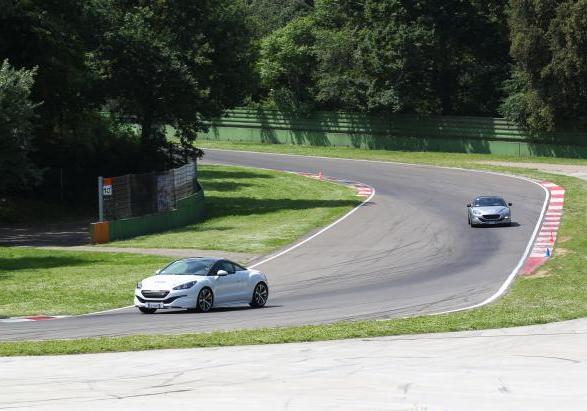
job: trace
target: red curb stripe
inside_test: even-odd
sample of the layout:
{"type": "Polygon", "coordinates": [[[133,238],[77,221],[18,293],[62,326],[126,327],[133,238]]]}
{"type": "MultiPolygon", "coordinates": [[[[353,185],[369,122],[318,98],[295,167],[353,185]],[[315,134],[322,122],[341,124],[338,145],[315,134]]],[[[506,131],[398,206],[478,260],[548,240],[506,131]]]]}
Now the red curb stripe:
{"type": "Polygon", "coordinates": [[[539,183],[549,190],[550,197],[548,207],[542,221],[542,225],[533,245],[530,255],[526,260],[520,272],[523,275],[530,275],[539,267],[547,261],[548,257],[546,257],[547,252],[552,255],[558,232],[561,222],[563,211],[565,190],[561,187],[553,183],[546,181],[539,183]]]}

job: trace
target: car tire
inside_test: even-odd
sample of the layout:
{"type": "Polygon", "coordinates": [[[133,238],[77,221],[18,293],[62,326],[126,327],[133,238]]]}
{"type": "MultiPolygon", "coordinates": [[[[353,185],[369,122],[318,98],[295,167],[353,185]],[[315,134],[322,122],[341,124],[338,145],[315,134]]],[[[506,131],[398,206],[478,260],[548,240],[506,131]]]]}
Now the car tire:
{"type": "Polygon", "coordinates": [[[142,307],[138,307],[139,311],[144,314],[154,314],[157,310],[158,309],[142,307]]]}
{"type": "Polygon", "coordinates": [[[208,312],[212,309],[214,302],[214,296],[212,291],[209,287],[205,287],[200,290],[197,297],[195,311],[205,313],[203,312],[208,312]]]}
{"type": "Polygon", "coordinates": [[[263,282],[259,282],[255,287],[252,297],[251,301],[249,305],[254,308],[259,308],[264,307],[268,299],[269,291],[267,285],[263,282]]]}

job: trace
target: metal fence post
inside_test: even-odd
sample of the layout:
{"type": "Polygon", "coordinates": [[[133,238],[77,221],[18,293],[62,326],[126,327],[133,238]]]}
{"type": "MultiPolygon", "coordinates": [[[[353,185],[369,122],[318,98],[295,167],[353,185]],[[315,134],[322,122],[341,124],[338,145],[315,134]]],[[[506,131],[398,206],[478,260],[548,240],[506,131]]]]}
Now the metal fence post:
{"type": "Polygon", "coordinates": [[[99,175],[98,180],[98,198],[99,218],[99,222],[103,222],[104,220],[104,209],[103,188],[103,177],[99,175]]]}

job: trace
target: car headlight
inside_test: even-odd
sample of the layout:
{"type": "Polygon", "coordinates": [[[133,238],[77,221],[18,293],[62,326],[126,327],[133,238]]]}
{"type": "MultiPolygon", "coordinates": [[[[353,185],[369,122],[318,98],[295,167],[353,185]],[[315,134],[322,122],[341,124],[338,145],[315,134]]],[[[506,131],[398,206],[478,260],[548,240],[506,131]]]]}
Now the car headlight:
{"type": "Polygon", "coordinates": [[[142,289],[142,282],[138,282],[136,286],[136,289],[142,289]]]}
{"type": "Polygon", "coordinates": [[[473,215],[477,216],[481,216],[482,215],[481,211],[475,209],[472,211],[473,215]]]}
{"type": "Polygon", "coordinates": [[[198,281],[193,281],[183,284],[180,285],[173,288],[173,290],[183,290],[188,289],[194,286],[197,282],[198,281]]]}

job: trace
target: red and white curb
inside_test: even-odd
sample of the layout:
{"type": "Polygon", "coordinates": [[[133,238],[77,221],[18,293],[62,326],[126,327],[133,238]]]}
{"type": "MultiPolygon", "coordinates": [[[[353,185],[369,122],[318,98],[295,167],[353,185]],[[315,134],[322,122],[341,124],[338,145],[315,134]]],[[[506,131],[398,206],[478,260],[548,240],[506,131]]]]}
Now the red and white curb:
{"type": "Polygon", "coordinates": [[[39,321],[43,321],[69,317],[67,316],[53,316],[37,315],[39,316],[18,317],[14,317],[10,318],[0,319],[0,322],[10,323],[23,322],[39,321]]]}
{"type": "Polygon", "coordinates": [[[367,198],[371,197],[374,192],[374,188],[365,184],[355,181],[343,179],[337,179],[333,177],[323,175],[322,170],[317,174],[308,173],[300,172],[295,172],[293,173],[308,177],[322,181],[327,181],[339,183],[351,186],[355,188],[357,192],[356,196],[360,197],[367,198]]]}
{"type": "Polygon", "coordinates": [[[552,254],[556,240],[563,212],[565,189],[553,183],[544,181],[539,184],[548,190],[550,195],[547,209],[539,232],[533,245],[533,247],[520,272],[523,275],[529,275],[540,266],[545,263],[552,254]]]}

